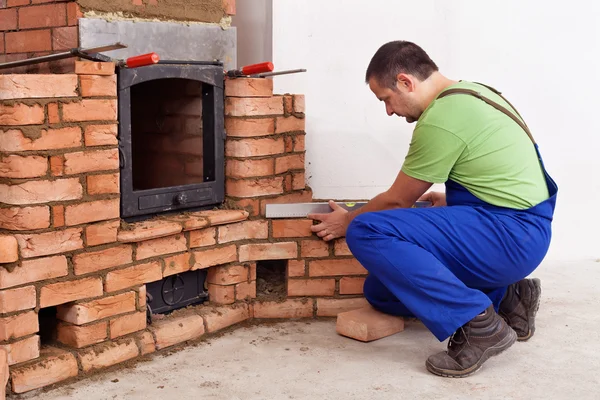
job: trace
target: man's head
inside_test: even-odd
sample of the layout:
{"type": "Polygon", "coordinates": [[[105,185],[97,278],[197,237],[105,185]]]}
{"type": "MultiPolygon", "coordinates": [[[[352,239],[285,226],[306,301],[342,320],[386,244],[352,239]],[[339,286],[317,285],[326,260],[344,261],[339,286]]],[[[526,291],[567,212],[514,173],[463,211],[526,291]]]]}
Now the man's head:
{"type": "Polygon", "coordinates": [[[424,50],[415,44],[407,41],[392,41],[381,46],[372,58],[366,72],[366,81],[378,99],[385,102],[387,114],[405,117],[408,122],[416,121],[424,110],[423,103],[425,93],[421,89],[422,83],[428,80],[430,76],[438,71],[437,65],[432,61],[424,50]]]}

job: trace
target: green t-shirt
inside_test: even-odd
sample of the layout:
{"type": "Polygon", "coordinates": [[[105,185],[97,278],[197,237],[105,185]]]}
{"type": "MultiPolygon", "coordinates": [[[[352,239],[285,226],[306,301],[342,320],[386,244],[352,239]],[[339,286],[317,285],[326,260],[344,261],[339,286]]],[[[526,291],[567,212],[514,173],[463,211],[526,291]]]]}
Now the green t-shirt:
{"type": "MultiPolygon", "coordinates": [[[[421,115],[414,130],[408,153],[402,167],[404,173],[414,178],[433,183],[442,183],[450,179],[460,184],[476,197],[490,204],[516,209],[527,209],[547,199],[549,195],[544,176],[533,144],[526,133],[509,117],[474,96],[463,94],[454,94],[433,101],[421,115]]],[[[498,103],[514,113],[513,109],[499,96],[481,85],[464,81],[446,88],[463,88],[478,91],[485,97],[498,103]]]]}

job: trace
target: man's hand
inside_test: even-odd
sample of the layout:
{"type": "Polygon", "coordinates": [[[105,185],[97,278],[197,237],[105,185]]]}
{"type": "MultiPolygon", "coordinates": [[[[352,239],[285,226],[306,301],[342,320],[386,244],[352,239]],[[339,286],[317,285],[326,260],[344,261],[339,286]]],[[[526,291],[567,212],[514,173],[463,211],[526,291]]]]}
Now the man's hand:
{"type": "Polygon", "coordinates": [[[431,202],[433,207],[440,207],[447,206],[445,193],[437,192],[428,192],[419,198],[419,201],[427,201],[431,202]]]}
{"type": "Polygon", "coordinates": [[[321,223],[312,226],[311,229],[314,232],[325,241],[329,241],[341,237],[345,236],[348,225],[347,217],[348,211],[340,206],[332,200],[329,200],[329,206],[334,210],[330,213],[318,214],[309,214],[308,218],[315,220],[321,221],[321,223]]]}

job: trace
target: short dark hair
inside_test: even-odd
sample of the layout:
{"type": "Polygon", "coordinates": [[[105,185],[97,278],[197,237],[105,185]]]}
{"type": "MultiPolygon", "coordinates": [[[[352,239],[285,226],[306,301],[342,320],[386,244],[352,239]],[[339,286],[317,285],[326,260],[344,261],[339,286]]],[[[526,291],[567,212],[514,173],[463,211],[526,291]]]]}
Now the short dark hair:
{"type": "Polygon", "coordinates": [[[428,78],[433,72],[438,71],[438,67],[421,47],[411,42],[405,41],[392,41],[381,46],[374,55],[371,60],[367,69],[365,79],[367,84],[371,78],[375,78],[381,86],[387,86],[392,88],[396,87],[396,78],[399,73],[405,73],[413,75],[422,81],[428,78]]]}

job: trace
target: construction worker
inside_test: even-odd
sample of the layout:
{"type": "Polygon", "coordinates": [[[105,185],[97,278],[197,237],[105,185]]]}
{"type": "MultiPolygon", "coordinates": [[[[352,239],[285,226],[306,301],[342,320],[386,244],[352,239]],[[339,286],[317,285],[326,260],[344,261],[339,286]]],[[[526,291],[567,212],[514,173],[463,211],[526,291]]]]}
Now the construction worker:
{"type": "Polygon", "coordinates": [[[321,222],[313,226],[313,232],[326,241],[345,236],[351,252],[368,271],[363,294],[373,307],[388,314],[418,318],[441,342],[449,338],[447,350],[428,357],[426,368],[433,374],[450,377],[465,377],[477,371],[487,359],[511,347],[516,340],[526,341],[535,333],[535,314],[539,306],[541,287],[539,279],[526,279],[539,265],[549,249],[557,186],[546,172],[536,144],[523,120],[509,102],[493,89],[476,83],[451,80],[442,75],[425,51],[414,43],[397,41],[385,44],[375,53],[366,71],[366,81],[377,98],[384,103],[388,116],[396,115],[416,124],[403,165],[391,187],[360,208],[349,212],[331,201],[332,213],[312,214],[308,217],[321,222]],[[434,183],[445,183],[445,193],[427,192],[434,183]],[[431,201],[433,208],[413,208],[417,200],[431,201]]]}

